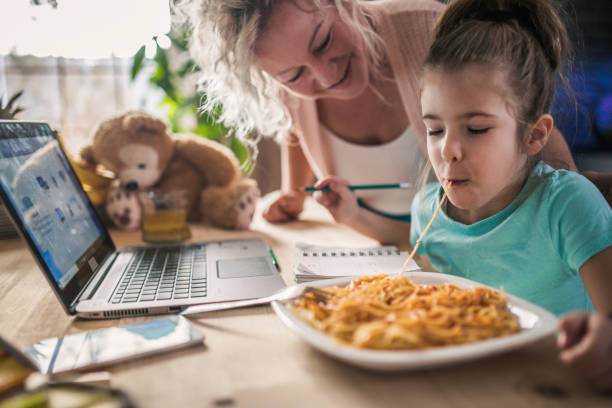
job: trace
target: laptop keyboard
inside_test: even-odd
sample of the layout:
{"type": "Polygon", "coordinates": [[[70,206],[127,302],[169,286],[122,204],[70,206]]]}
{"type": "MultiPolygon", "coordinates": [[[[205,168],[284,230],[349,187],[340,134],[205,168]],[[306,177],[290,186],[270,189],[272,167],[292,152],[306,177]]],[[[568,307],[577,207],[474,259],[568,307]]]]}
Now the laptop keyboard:
{"type": "Polygon", "coordinates": [[[110,300],[111,303],[128,303],[144,301],[167,300],[206,297],[207,293],[206,258],[206,245],[195,245],[187,247],[173,247],[147,248],[136,254],[134,258],[122,277],[110,300]]]}

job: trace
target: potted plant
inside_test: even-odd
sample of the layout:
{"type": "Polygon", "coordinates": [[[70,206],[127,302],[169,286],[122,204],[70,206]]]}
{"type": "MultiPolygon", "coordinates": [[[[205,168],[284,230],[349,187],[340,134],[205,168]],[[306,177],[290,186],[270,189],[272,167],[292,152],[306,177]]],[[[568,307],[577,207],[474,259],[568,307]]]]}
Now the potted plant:
{"type": "MultiPolygon", "coordinates": [[[[222,108],[218,107],[214,112],[200,112],[199,107],[205,101],[206,95],[197,89],[198,68],[194,61],[190,58],[187,46],[187,36],[185,32],[174,30],[167,35],[170,41],[170,46],[165,48],[160,45],[160,40],[157,36],[153,37],[156,49],[152,59],[153,69],[148,80],[154,87],[163,91],[164,97],[160,103],[166,112],[173,132],[190,132],[221,143],[230,148],[238,159],[245,174],[250,175],[254,168],[253,158],[248,148],[228,129],[218,121],[222,108]]],[[[134,55],[131,74],[132,80],[142,73],[147,63],[145,55],[146,48],[144,44],[134,55]]]]}

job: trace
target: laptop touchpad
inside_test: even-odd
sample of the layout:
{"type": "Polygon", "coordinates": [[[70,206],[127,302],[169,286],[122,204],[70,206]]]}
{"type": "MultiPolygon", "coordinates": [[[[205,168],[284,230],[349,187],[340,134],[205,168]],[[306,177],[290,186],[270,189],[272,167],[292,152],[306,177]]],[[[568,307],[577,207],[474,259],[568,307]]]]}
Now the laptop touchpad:
{"type": "Polygon", "coordinates": [[[270,267],[270,265],[265,257],[253,257],[251,258],[217,260],[217,273],[219,278],[223,279],[227,279],[251,277],[271,275],[276,272],[270,267]]]}

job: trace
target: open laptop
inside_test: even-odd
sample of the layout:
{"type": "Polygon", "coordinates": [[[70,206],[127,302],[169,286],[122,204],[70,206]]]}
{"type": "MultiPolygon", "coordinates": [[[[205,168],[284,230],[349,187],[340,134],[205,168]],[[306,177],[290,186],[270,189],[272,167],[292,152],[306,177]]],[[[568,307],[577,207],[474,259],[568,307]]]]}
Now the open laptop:
{"type": "Polygon", "coordinates": [[[254,298],[270,295],[286,285],[275,268],[267,247],[261,239],[229,240],[166,246],[149,246],[124,248],[117,250],[83,189],[49,125],[41,122],[0,121],[0,196],[17,229],[25,240],[54,291],[68,313],[86,318],[97,319],[178,312],[188,305],[254,298]]]}

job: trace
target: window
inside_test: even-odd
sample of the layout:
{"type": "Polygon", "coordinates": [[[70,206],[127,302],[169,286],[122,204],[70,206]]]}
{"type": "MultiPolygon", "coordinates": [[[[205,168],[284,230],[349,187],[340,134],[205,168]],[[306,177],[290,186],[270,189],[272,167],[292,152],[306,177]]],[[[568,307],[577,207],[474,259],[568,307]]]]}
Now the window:
{"type": "Polygon", "coordinates": [[[142,75],[135,81],[130,80],[132,56],[144,44],[152,43],[152,37],[162,35],[170,30],[170,18],[167,0],[56,0],[57,8],[41,0],[41,5],[33,6],[30,0],[12,0],[10,7],[5,6],[0,14],[0,95],[5,103],[9,96],[20,90],[25,91],[17,104],[25,109],[17,118],[46,121],[61,132],[70,153],[76,155],[82,146],[89,142],[89,134],[99,121],[129,109],[145,109],[152,112],[158,111],[157,103],[162,96],[148,86],[147,75],[142,75]]]}

